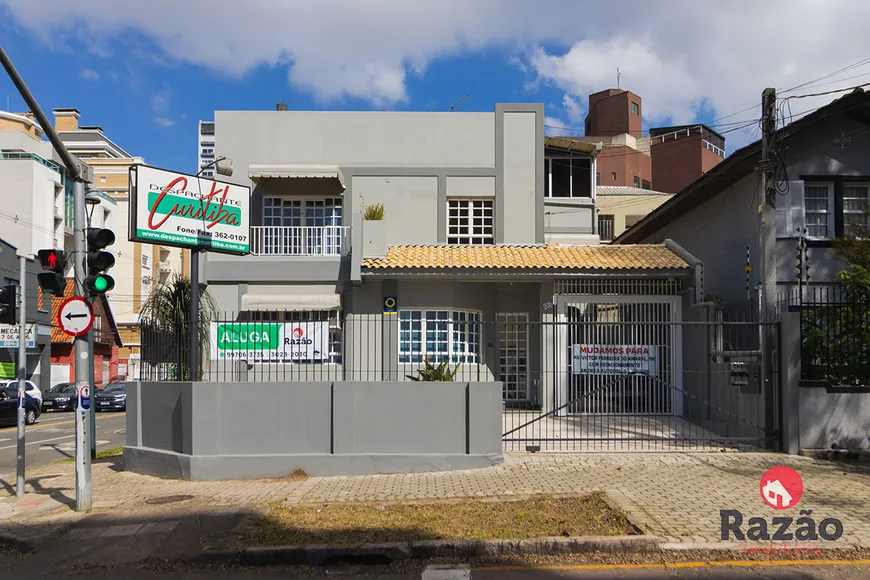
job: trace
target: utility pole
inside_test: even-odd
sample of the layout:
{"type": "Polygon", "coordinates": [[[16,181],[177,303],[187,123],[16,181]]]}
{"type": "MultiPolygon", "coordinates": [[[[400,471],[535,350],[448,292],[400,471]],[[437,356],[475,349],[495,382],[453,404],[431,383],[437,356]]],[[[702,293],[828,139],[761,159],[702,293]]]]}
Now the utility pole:
{"type": "MultiPolygon", "coordinates": [[[[69,176],[73,181],[74,207],[74,229],[73,275],[75,283],[75,295],[83,298],[86,260],[86,238],[85,183],[91,181],[92,169],[77,159],[68,151],[3,48],[0,45],[0,61],[21,96],[63,161],[69,176]]],[[[86,410],[82,403],[82,397],[77,396],[77,406],[75,414],[76,432],[76,511],[90,511],[92,505],[91,486],[91,460],[89,451],[86,410]]],[[[87,336],[79,336],[74,339],[75,359],[75,374],[77,393],[88,384],[88,360],[91,355],[88,348],[87,336]]]]}
{"type": "Polygon", "coordinates": [[[776,319],[776,278],[777,274],[776,245],[776,227],[775,214],[777,194],[775,184],[775,156],[774,141],[776,129],[776,91],[772,88],[766,88],[762,95],[762,143],[761,166],[762,202],[760,214],[761,219],[759,256],[761,265],[760,295],[760,315],[759,320],[761,356],[761,377],[764,382],[765,406],[764,422],[766,434],[775,440],[774,433],[775,429],[773,407],[774,400],[773,395],[774,388],[772,373],[777,334],[776,319]]]}
{"type": "Polygon", "coordinates": [[[773,322],[776,312],[776,232],[775,213],[777,197],[774,174],[775,162],[773,158],[776,123],[775,111],[776,93],[774,88],[768,88],[763,91],[762,100],[762,137],[761,180],[763,196],[761,211],[761,237],[760,242],[761,274],[761,320],[765,322],[773,322]]]}
{"type": "Polygon", "coordinates": [[[19,334],[18,357],[18,392],[17,429],[17,476],[16,493],[17,497],[23,497],[25,493],[25,439],[26,367],[26,268],[27,260],[25,256],[20,256],[19,309],[19,334]]]}

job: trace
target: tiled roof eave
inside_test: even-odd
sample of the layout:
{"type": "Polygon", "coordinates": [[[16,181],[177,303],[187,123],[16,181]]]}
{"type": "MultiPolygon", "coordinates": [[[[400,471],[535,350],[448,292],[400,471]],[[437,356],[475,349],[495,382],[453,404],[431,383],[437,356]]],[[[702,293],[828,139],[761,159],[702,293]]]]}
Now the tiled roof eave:
{"type": "Polygon", "coordinates": [[[560,277],[581,276],[593,277],[604,276],[625,276],[654,275],[658,276],[669,275],[689,275],[693,270],[688,266],[681,268],[666,267],[614,268],[599,267],[595,268],[537,268],[465,267],[371,267],[362,266],[362,275],[376,276],[403,275],[444,275],[496,277],[501,276],[550,277],[556,276],[560,277]]]}

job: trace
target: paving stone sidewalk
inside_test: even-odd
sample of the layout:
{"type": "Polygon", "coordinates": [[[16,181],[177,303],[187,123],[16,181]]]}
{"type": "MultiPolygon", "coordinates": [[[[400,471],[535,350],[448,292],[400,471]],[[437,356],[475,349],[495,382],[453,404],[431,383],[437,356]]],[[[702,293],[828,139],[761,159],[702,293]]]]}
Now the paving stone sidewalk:
{"type": "MultiPolygon", "coordinates": [[[[441,499],[471,497],[504,498],[540,494],[578,494],[602,489],[635,524],[672,542],[694,545],[719,542],[720,509],[738,509],[748,517],[759,516],[769,519],[781,515],[799,517],[798,510],[811,510],[816,523],[830,517],[843,521],[844,534],[837,544],[870,546],[870,470],[866,464],[839,464],[769,453],[646,453],[622,454],[506,454],[504,464],[488,469],[433,473],[312,478],[302,481],[268,480],[220,482],[191,482],[161,479],[124,472],[121,457],[97,463],[93,468],[94,512],[121,521],[197,514],[249,511],[272,502],[283,501],[294,504],[441,499]],[[776,513],[762,502],[758,486],[763,472],[776,465],[789,465],[801,473],[806,491],[796,509],[776,513]]],[[[20,501],[13,496],[14,474],[0,476],[0,527],[35,536],[84,517],[73,512],[75,483],[73,463],[60,463],[33,470],[29,475],[28,495],[20,501]]]]}

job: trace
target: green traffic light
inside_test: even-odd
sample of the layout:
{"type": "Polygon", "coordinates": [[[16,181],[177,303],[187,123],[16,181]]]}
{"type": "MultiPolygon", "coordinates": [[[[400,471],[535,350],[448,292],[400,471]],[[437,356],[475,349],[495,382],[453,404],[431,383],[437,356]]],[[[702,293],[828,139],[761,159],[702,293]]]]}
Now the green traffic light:
{"type": "Polygon", "coordinates": [[[104,276],[97,276],[93,283],[94,289],[98,292],[102,293],[107,291],[109,288],[109,284],[107,280],[104,276]]]}

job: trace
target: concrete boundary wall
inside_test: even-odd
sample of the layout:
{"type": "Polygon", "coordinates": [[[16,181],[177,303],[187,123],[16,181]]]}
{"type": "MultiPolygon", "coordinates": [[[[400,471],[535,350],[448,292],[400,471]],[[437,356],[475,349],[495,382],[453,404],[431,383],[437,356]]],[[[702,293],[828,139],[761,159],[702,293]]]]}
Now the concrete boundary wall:
{"type": "Polygon", "coordinates": [[[131,383],[128,391],[127,438],[124,453],[126,470],[155,476],[193,480],[247,479],[282,477],[298,468],[313,476],[434,471],[486,467],[502,462],[502,382],[411,383],[398,382],[281,382],[235,383],[225,382],[131,383]]]}

